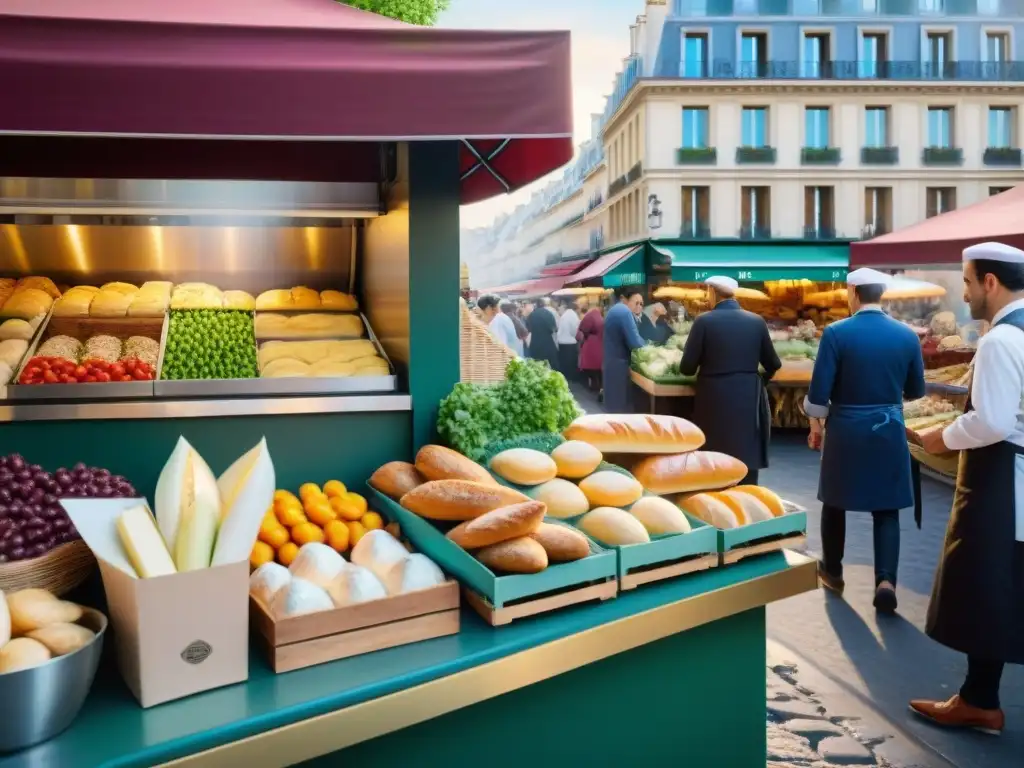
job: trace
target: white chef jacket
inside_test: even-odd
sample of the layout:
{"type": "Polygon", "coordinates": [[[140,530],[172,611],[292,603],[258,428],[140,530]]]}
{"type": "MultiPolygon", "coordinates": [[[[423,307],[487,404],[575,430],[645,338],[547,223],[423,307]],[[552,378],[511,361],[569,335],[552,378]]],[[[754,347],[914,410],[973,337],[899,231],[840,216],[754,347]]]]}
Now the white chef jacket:
{"type": "MultiPolygon", "coordinates": [[[[1009,326],[996,326],[997,322],[1010,313],[1024,307],[1023,299],[1009,304],[994,316],[991,330],[980,340],[973,364],[974,369],[971,392],[973,410],[958,418],[943,431],[943,441],[949,450],[967,450],[984,447],[1006,440],[1024,448],[1024,334],[1017,328],[1009,326]]],[[[1016,540],[1024,542],[1024,456],[1017,455],[1015,467],[1016,540]]]]}
{"type": "Polygon", "coordinates": [[[519,349],[519,341],[514,324],[510,317],[502,312],[498,312],[494,317],[489,324],[489,329],[494,336],[511,350],[516,351],[519,349]]]}
{"type": "Polygon", "coordinates": [[[571,309],[566,309],[559,319],[557,329],[556,341],[560,345],[569,345],[576,344],[577,340],[576,336],[580,323],[579,317],[575,311],[571,309]]]}

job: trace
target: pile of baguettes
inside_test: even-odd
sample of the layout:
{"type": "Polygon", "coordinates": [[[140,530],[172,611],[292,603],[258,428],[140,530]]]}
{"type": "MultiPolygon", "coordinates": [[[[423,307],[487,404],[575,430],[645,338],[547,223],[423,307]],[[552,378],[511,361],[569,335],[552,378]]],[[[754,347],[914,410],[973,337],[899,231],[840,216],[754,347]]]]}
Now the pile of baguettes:
{"type": "Polygon", "coordinates": [[[705,441],[705,436],[695,424],[677,417],[653,415],[588,415],[578,419],[565,430],[564,437],[589,443],[604,452],[611,462],[627,468],[649,493],[670,498],[689,514],[719,528],[733,528],[783,515],[786,511],[780,498],[767,488],[751,485],[737,485],[749,471],[743,462],[723,453],[699,450],[705,441]]]}

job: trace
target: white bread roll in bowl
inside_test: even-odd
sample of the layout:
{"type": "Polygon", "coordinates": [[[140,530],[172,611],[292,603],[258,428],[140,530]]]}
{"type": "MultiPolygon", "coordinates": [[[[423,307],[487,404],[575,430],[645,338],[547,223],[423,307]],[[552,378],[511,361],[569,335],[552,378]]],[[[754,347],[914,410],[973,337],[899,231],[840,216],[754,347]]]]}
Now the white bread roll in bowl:
{"type": "Polygon", "coordinates": [[[556,477],[558,469],[555,460],[546,454],[536,450],[524,448],[512,448],[499,453],[490,460],[490,469],[505,480],[518,485],[531,486],[542,484],[556,477]]]}

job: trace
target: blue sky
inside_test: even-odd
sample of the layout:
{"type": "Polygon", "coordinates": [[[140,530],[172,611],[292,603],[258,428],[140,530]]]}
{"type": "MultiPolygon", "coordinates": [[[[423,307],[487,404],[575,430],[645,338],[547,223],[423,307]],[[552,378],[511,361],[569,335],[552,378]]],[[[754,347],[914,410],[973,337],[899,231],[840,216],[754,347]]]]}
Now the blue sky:
{"type": "MultiPolygon", "coordinates": [[[[644,0],[451,0],[451,6],[439,19],[438,26],[460,28],[523,29],[568,29],[572,34],[573,105],[575,140],[577,144],[589,137],[590,114],[603,108],[605,95],[610,91],[613,78],[629,48],[629,26],[644,9],[644,0]]],[[[461,208],[462,227],[488,225],[498,213],[510,210],[527,199],[535,186],[515,193],[461,208]]]]}

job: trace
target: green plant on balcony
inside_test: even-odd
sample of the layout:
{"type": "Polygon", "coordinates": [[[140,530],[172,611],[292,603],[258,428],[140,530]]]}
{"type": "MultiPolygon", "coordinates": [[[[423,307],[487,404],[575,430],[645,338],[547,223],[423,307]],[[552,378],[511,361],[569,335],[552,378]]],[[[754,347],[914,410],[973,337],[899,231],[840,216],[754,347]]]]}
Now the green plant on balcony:
{"type": "Polygon", "coordinates": [[[861,163],[867,165],[896,165],[899,161],[899,152],[898,147],[863,147],[861,150],[861,163]]]}
{"type": "Polygon", "coordinates": [[[1020,167],[1022,163],[1022,151],[1020,148],[1004,147],[990,147],[985,149],[983,159],[984,165],[995,166],[1020,167]]]}
{"type": "Polygon", "coordinates": [[[748,147],[738,147],[736,151],[736,160],[737,164],[772,164],[776,162],[776,148],[768,146],[762,146],[756,147],[750,146],[748,147]]]}
{"type": "Polygon", "coordinates": [[[714,147],[701,147],[697,148],[687,147],[683,147],[676,150],[676,158],[677,164],[684,165],[712,165],[717,163],[717,149],[714,147]]]}
{"type": "Polygon", "coordinates": [[[923,151],[922,161],[924,165],[960,165],[963,161],[963,154],[961,148],[949,147],[926,147],[923,151]]]}
{"type": "Polygon", "coordinates": [[[841,159],[841,153],[839,149],[834,147],[803,147],[801,153],[801,163],[805,165],[836,165],[840,163],[841,159]]]}

